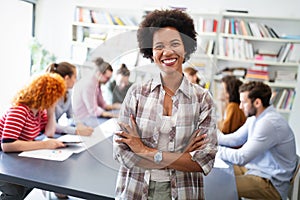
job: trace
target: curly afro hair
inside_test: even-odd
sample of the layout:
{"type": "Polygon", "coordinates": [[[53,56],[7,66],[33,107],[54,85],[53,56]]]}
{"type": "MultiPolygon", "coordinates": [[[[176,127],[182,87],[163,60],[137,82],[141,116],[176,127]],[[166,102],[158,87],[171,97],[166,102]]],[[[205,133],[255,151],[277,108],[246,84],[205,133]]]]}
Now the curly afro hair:
{"type": "Polygon", "coordinates": [[[191,54],[196,51],[197,45],[197,40],[196,38],[197,34],[194,27],[194,23],[192,18],[188,14],[183,11],[177,10],[154,10],[146,15],[144,19],[141,23],[137,32],[137,38],[139,46],[140,51],[145,58],[150,58],[153,63],[152,55],[153,57],[152,45],[153,47],[153,35],[158,29],[166,27],[172,27],[176,29],[180,34],[183,41],[184,46],[186,53],[185,60],[189,60],[191,54]]]}

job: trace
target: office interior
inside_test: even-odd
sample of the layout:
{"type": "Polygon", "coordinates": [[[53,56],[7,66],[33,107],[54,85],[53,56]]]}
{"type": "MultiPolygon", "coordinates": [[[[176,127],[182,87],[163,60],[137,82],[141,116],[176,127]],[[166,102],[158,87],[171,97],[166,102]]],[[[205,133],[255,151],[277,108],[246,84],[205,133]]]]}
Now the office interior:
{"type": "MultiPolygon", "coordinates": [[[[300,18],[300,1],[296,0],[277,1],[267,0],[240,1],[238,0],[218,0],[214,1],[206,0],[195,1],[189,0],[153,0],[149,1],[145,0],[125,0],[127,1],[115,0],[108,1],[100,0],[75,0],[71,1],[67,0],[1,0],[0,25],[1,23],[0,44],[1,66],[3,71],[0,75],[0,82],[2,90],[0,112],[2,113],[7,108],[10,98],[15,92],[20,87],[24,84],[31,75],[31,50],[29,47],[33,37],[39,41],[46,49],[55,54],[58,61],[68,61],[72,62],[71,55],[72,27],[72,23],[74,20],[74,11],[77,6],[99,7],[107,9],[134,10],[140,12],[143,10],[151,10],[157,8],[184,7],[188,12],[195,13],[219,13],[225,10],[238,10],[247,11],[252,15],[262,16],[300,18]]],[[[300,84],[298,79],[296,86],[296,93],[295,102],[289,117],[289,122],[295,134],[297,150],[297,154],[300,155],[300,126],[299,122],[300,114],[300,96],[300,84]]]]}

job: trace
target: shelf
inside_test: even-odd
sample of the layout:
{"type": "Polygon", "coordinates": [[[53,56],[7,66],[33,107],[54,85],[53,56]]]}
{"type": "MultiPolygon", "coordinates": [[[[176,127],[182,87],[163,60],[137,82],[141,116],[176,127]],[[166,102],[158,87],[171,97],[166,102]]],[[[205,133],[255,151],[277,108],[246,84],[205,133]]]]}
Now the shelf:
{"type": "Polygon", "coordinates": [[[247,40],[251,41],[266,42],[284,43],[289,43],[287,42],[294,43],[300,43],[300,39],[288,39],[274,38],[258,37],[250,36],[238,35],[234,34],[230,34],[220,33],[219,35],[220,37],[229,38],[234,38],[247,40]]]}
{"type": "Polygon", "coordinates": [[[248,13],[240,13],[228,12],[224,12],[220,14],[223,15],[221,16],[228,18],[228,17],[241,18],[255,19],[260,20],[264,20],[281,21],[299,21],[299,18],[287,17],[271,16],[264,16],[252,15],[248,13]]]}
{"type": "Polygon", "coordinates": [[[125,30],[136,30],[139,28],[136,26],[120,25],[115,25],[99,24],[83,22],[73,22],[73,25],[76,26],[88,27],[93,28],[104,29],[108,29],[125,30]]]}
{"type": "Polygon", "coordinates": [[[296,82],[290,83],[292,82],[264,82],[267,84],[271,87],[282,88],[289,88],[294,89],[296,87],[297,83],[296,82]]]}
{"type": "Polygon", "coordinates": [[[297,67],[300,65],[297,63],[292,63],[278,62],[262,61],[256,60],[252,60],[240,59],[224,56],[217,56],[217,59],[226,61],[235,62],[247,63],[254,64],[270,65],[273,66],[282,66],[293,67],[297,67]]]}

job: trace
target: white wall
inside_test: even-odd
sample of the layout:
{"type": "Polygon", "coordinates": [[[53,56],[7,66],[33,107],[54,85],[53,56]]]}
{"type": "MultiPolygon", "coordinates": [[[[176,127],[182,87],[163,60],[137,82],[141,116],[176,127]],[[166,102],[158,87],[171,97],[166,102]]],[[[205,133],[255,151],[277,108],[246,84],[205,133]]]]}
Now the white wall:
{"type": "Polygon", "coordinates": [[[2,70],[0,74],[1,95],[0,102],[0,115],[10,106],[11,99],[15,94],[18,89],[27,81],[30,75],[30,51],[29,46],[31,39],[32,25],[31,27],[32,19],[32,7],[30,4],[17,0],[0,0],[1,7],[0,18],[1,29],[0,34],[0,45],[1,68],[2,70]],[[16,18],[16,12],[18,15],[16,18]]]}
{"type": "MultiPolygon", "coordinates": [[[[265,0],[254,0],[250,1],[232,0],[184,0],[138,0],[140,1],[132,0],[72,0],[39,0],[37,6],[37,29],[36,34],[41,43],[48,49],[54,53],[61,60],[67,60],[70,58],[72,35],[72,29],[71,24],[74,17],[74,9],[76,5],[82,5],[112,8],[132,9],[143,10],[149,8],[165,8],[171,5],[187,7],[188,11],[193,12],[219,12],[226,9],[231,9],[248,10],[250,14],[264,16],[295,17],[300,18],[300,11],[299,13],[300,4],[300,0],[287,0],[283,1],[265,0]]],[[[293,109],[290,119],[290,123],[295,133],[297,141],[297,152],[300,156],[300,124],[298,123],[300,116],[299,111],[300,104],[298,103],[293,109]]],[[[300,101],[300,90],[298,85],[296,101],[300,101]]]]}

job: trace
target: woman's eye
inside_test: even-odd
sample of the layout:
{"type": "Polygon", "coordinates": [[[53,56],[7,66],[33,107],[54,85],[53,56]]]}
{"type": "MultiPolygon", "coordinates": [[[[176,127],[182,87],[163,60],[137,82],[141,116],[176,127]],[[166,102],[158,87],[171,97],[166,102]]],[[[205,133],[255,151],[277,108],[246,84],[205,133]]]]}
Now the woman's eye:
{"type": "Polygon", "coordinates": [[[180,43],[176,42],[171,44],[172,47],[176,47],[180,46],[180,43]]]}
{"type": "Polygon", "coordinates": [[[163,49],[163,45],[158,45],[153,48],[156,50],[162,50],[163,49]]]}

